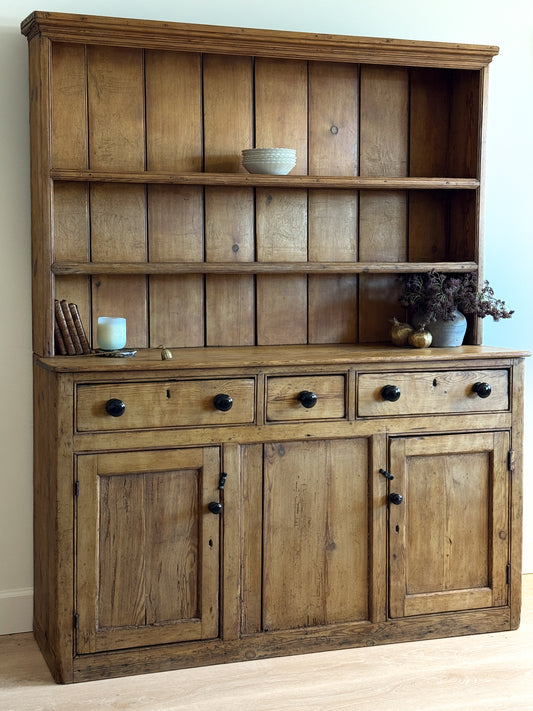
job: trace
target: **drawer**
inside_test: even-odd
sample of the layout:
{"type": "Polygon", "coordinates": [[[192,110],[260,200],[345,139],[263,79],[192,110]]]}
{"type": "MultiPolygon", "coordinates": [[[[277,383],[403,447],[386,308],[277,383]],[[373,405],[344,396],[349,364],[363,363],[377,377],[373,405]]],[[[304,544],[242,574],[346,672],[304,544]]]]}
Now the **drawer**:
{"type": "Polygon", "coordinates": [[[437,414],[500,411],[509,410],[509,372],[505,369],[500,370],[463,370],[398,373],[360,374],[358,378],[357,411],[359,417],[376,417],[397,415],[437,414]],[[391,399],[400,392],[397,400],[391,399]],[[394,386],[386,391],[387,386],[394,386]]]}
{"type": "Polygon", "coordinates": [[[340,419],[345,417],[346,411],[345,399],[346,385],[345,375],[312,375],[293,377],[284,376],[267,378],[267,394],[266,417],[267,421],[280,421],[330,419],[340,419]]]}
{"type": "MultiPolygon", "coordinates": [[[[239,424],[249,424],[255,422],[255,379],[221,379],[205,380],[121,383],[77,385],[76,424],[78,431],[101,431],[155,428],[239,424]],[[232,400],[230,408],[223,412],[215,406],[216,395],[228,395],[232,400]],[[110,400],[116,400],[117,413],[114,417],[106,408],[110,400]],[[123,414],[117,414],[121,411],[120,402],[124,405],[123,414]]],[[[217,403],[222,406],[230,404],[228,400],[220,397],[217,403]]]]}

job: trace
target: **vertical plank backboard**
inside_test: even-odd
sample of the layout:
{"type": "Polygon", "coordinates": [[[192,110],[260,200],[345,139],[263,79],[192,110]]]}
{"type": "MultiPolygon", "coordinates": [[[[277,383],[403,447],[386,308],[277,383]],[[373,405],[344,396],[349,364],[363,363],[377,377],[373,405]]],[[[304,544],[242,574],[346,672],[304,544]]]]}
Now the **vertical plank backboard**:
{"type": "Polygon", "coordinates": [[[354,343],[357,339],[357,286],[358,278],[354,275],[310,275],[308,279],[309,343],[354,343]]]}
{"type": "MultiPolygon", "coordinates": [[[[52,125],[52,166],[57,167],[87,168],[88,156],[87,91],[86,56],[85,46],[53,43],[52,50],[51,93],[52,125]]],[[[55,182],[53,192],[54,260],[88,261],[90,257],[89,214],[89,193],[87,184],[55,182]]],[[[65,299],[70,303],[76,303],[86,330],[90,339],[91,306],[90,301],[90,276],[69,277],[54,277],[54,298],[60,300],[65,299]]]]}
{"type": "Polygon", "coordinates": [[[409,170],[410,176],[449,176],[449,160],[450,138],[449,132],[451,113],[451,79],[449,70],[430,68],[412,68],[411,73],[411,95],[409,170]]]}
{"type": "MultiPolygon", "coordinates": [[[[253,145],[253,67],[251,58],[205,55],[203,66],[204,100],[204,134],[205,170],[213,172],[221,171],[232,172],[244,171],[241,162],[241,151],[253,145]]],[[[252,188],[205,188],[205,257],[208,262],[254,261],[254,196],[252,188]]],[[[254,278],[248,275],[206,275],[206,345],[253,345],[255,341],[255,301],[254,278]]]]}
{"type": "MultiPolygon", "coordinates": [[[[307,196],[304,190],[274,190],[258,189],[256,198],[257,220],[257,259],[263,262],[282,262],[307,261],[307,196]]],[[[259,274],[257,278],[257,340],[259,345],[288,344],[307,343],[307,275],[281,275],[259,274]]]]}
{"type": "Polygon", "coordinates": [[[69,167],[83,169],[87,167],[88,128],[87,123],[87,86],[85,46],[62,43],[52,43],[52,54],[51,91],[52,92],[51,115],[52,165],[57,168],[69,167]]]}
{"type": "MultiPolygon", "coordinates": [[[[359,76],[358,65],[311,62],[309,66],[309,173],[320,175],[358,175],[358,118],[359,76]]],[[[357,231],[358,191],[309,190],[309,261],[357,261],[357,231]]],[[[355,342],[357,334],[357,277],[344,275],[308,276],[308,295],[309,343],[330,343],[355,342]]]]}
{"type": "Polygon", "coordinates": [[[436,261],[448,261],[449,228],[450,230],[449,217],[450,194],[444,195],[436,191],[411,191],[409,206],[409,259],[413,261],[431,262],[436,261]]]}
{"type": "MultiPolygon", "coordinates": [[[[258,58],[255,63],[255,78],[256,146],[295,148],[298,161],[292,174],[307,174],[307,108],[308,104],[307,65],[305,61],[258,58]]],[[[307,192],[302,190],[257,190],[256,216],[257,226],[256,245],[257,259],[261,261],[307,261],[307,192]]],[[[291,344],[307,342],[307,277],[298,275],[281,277],[262,274],[257,276],[257,344],[291,344]]]]}
{"type": "Polygon", "coordinates": [[[162,345],[170,347],[191,347],[204,345],[204,281],[202,275],[195,274],[179,275],[166,275],[150,276],[150,341],[149,346],[153,348],[162,345]]]}
{"type": "MultiPolygon", "coordinates": [[[[90,46],[87,51],[88,65],[89,168],[105,170],[143,170],[145,166],[144,75],[142,50],[125,48],[90,46]]],[[[143,261],[147,258],[146,239],[146,191],[143,185],[95,185],[91,189],[91,236],[93,261],[143,261]]],[[[93,333],[98,316],[125,316],[128,320],[128,346],[143,347],[147,345],[147,282],[145,277],[119,276],[93,277],[93,333]]]]}
{"type": "Polygon", "coordinates": [[[196,53],[153,51],[145,51],[146,99],[146,161],[148,170],[163,171],[200,171],[202,167],[201,62],[201,56],[196,53]]]}
{"type": "MultiPolygon", "coordinates": [[[[200,171],[202,167],[201,58],[199,54],[148,50],[145,54],[146,107],[146,161],[148,170],[163,171],[200,171]]],[[[203,191],[200,186],[149,185],[147,194],[148,211],[149,260],[157,262],[189,262],[202,261],[204,252],[203,217],[204,210],[203,191]]],[[[166,275],[151,275],[149,279],[150,323],[149,345],[153,347],[163,344],[174,347],[204,345],[204,281],[202,275],[191,275],[181,278],[171,278],[166,275]]]]}
{"type": "MultiPolygon", "coordinates": [[[[408,147],[409,75],[406,69],[400,68],[361,66],[361,81],[360,172],[361,176],[408,176],[408,147]]],[[[399,261],[405,259],[407,248],[407,193],[402,191],[388,192],[361,191],[359,213],[359,260],[399,261]]],[[[387,340],[390,318],[401,313],[397,303],[399,285],[397,277],[361,275],[359,282],[359,341],[372,342],[387,340]]]]}
{"type": "Polygon", "coordinates": [[[481,165],[480,147],[481,143],[480,131],[481,127],[480,118],[480,112],[483,106],[483,72],[477,71],[464,71],[451,70],[452,86],[451,119],[448,161],[449,175],[460,177],[480,177],[481,165]]]}
{"type": "MultiPolygon", "coordinates": [[[[451,74],[449,70],[426,68],[416,68],[411,71],[410,161],[410,176],[449,176],[451,101],[451,74]]],[[[414,261],[448,261],[447,250],[449,229],[448,214],[448,201],[440,194],[424,192],[412,194],[409,205],[409,258],[414,261]]]]}
{"type": "Polygon", "coordinates": [[[96,348],[97,316],[125,317],[127,321],[127,341],[126,346],[130,348],[144,348],[148,346],[146,325],[148,317],[146,299],[140,299],[141,292],[145,296],[147,289],[145,276],[128,275],[117,277],[110,275],[95,275],[92,279],[92,292],[93,314],[92,328],[93,336],[93,344],[96,348]]]}
{"type": "Polygon", "coordinates": [[[142,50],[116,47],[89,46],[87,50],[88,72],[89,146],[89,168],[96,170],[143,170],[145,166],[144,107],[144,75],[142,50]]]}

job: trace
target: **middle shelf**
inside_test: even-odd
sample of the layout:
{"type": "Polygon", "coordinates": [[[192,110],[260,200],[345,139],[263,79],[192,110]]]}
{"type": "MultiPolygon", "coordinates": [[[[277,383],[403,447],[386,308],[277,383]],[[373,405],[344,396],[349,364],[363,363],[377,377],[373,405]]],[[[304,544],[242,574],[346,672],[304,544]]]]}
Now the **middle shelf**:
{"type": "Polygon", "coordinates": [[[253,274],[265,273],[282,274],[380,274],[421,273],[433,270],[449,273],[474,272],[478,270],[478,264],[474,262],[394,262],[338,262],[318,263],[305,261],[287,262],[257,262],[252,262],[82,262],[55,262],[52,266],[52,273],[63,276],[74,275],[120,274],[124,275],[161,274],[253,274]]]}
{"type": "Polygon", "coordinates": [[[126,171],[80,170],[52,170],[50,176],[53,180],[58,181],[146,184],[154,184],[259,187],[346,189],[387,189],[412,190],[443,189],[474,190],[480,187],[479,179],[471,178],[437,177],[406,177],[384,176],[377,177],[353,176],[290,175],[283,176],[240,173],[209,173],[205,172],[179,173],[170,173],[151,171],[130,172],[126,171]]]}

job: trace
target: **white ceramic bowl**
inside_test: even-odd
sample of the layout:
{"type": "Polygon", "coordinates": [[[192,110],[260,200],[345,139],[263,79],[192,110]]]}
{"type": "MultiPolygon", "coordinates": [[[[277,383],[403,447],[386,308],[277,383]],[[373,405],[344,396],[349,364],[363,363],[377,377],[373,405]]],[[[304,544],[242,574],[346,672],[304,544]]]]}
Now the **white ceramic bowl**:
{"type": "Polygon", "coordinates": [[[296,152],[294,149],[276,148],[257,148],[255,149],[247,149],[242,151],[242,161],[245,168],[249,173],[279,175],[286,175],[296,166],[296,152]]]}

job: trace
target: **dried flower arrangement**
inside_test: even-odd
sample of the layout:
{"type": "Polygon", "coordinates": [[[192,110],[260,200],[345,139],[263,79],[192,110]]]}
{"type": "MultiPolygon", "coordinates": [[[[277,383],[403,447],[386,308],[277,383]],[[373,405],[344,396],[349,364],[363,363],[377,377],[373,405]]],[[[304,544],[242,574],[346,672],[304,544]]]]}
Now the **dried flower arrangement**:
{"type": "Polygon", "coordinates": [[[471,314],[481,318],[491,316],[495,321],[510,318],[515,311],[508,309],[504,301],[497,299],[494,295],[494,291],[487,280],[485,280],[482,289],[478,291],[476,278],[473,273],[457,276],[444,274],[433,270],[424,274],[411,274],[405,277],[400,303],[404,306],[423,315],[423,326],[436,321],[450,321],[454,319],[454,312],[457,310],[464,314],[471,314]]]}

